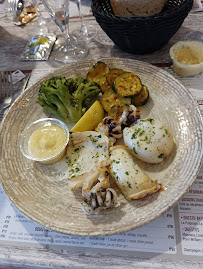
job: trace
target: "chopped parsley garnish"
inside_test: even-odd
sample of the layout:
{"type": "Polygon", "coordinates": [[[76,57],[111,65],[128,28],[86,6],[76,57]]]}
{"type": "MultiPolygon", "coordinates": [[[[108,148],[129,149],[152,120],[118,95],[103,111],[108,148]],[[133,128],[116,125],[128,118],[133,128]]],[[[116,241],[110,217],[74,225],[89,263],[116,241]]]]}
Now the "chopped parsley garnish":
{"type": "Polygon", "coordinates": [[[131,182],[126,181],[128,182],[126,182],[129,188],[132,188],[131,184],[129,183],[131,182]]]}
{"type": "Polygon", "coordinates": [[[119,177],[116,172],[113,172],[114,175],[116,180],[118,181],[119,179],[119,177]]]}
{"type": "Polygon", "coordinates": [[[148,119],[148,120],[152,125],[154,123],[154,119],[150,119],[152,118],[148,119]]]}
{"type": "Polygon", "coordinates": [[[68,165],[71,165],[71,159],[69,159],[68,157],[66,158],[67,160],[68,165]]]}
{"type": "Polygon", "coordinates": [[[135,147],[133,147],[133,151],[136,155],[137,153],[135,147]]]}

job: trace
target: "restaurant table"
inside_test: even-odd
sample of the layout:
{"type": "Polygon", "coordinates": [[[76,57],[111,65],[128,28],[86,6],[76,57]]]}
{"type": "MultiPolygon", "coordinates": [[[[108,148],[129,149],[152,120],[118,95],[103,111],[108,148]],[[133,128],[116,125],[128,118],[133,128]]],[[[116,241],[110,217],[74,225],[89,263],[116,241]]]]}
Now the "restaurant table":
{"type": "MultiPolygon", "coordinates": [[[[137,245],[131,250],[124,250],[123,246],[102,247],[102,244],[98,244],[98,239],[103,242],[115,240],[118,243],[125,239],[118,237],[110,237],[102,238],[100,237],[87,247],[79,246],[83,239],[75,237],[69,237],[75,244],[65,244],[57,245],[52,242],[44,244],[28,243],[16,240],[8,240],[0,238],[0,268],[97,268],[117,268],[121,269],[134,268],[165,268],[198,269],[203,268],[203,239],[198,244],[197,251],[186,253],[185,241],[190,240],[190,238],[183,239],[183,235],[180,230],[185,227],[181,220],[185,213],[180,212],[180,202],[165,216],[173,221],[168,223],[168,229],[172,229],[172,233],[167,234],[167,240],[173,240],[173,245],[169,247],[169,251],[155,251],[147,249],[140,251],[137,245]]],[[[85,23],[94,25],[98,32],[96,37],[88,42],[89,52],[87,59],[95,59],[95,62],[104,57],[112,57],[125,58],[126,62],[130,59],[138,60],[150,63],[164,69],[169,72],[184,84],[185,87],[203,91],[203,74],[184,78],[177,75],[173,72],[171,60],[169,56],[169,50],[172,45],[178,41],[183,40],[196,40],[203,41],[203,13],[192,10],[187,17],[179,30],[170,40],[167,44],[154,53],[142,55],[133,55],[118,49],[103,31],[90,13],[85,16],[85,23]]],[[[12,14],[8,12],[8,2],[3,2],[0,6],[0,71],[13,70],[20,70],[26,73],[26,70],[32,70],[32,74],[30,79],[29,86],[33,83],[41,76],[64,65],[54,60],[54,56],[55,46],[47,61],[23,61],[19,59],[24,50],[36,21],[23,26],[15,25],[12,19],[12,14]]],[[[60,37],[60,32],[54,23],[47,16],[47,25],[50,31],[60,37]]],[[[81,25],[77,15],[72,14],[70,21],[70,31],[81,25]]],[[[27,218],[20,213],[16,213],[15,218],[27,218]]],[[[203,179],[202,172],[198,180],[199,187],[203,179]]],[[[202,233],[203,217],[200,222],[201,235],[202,233]]],[[[55,238],[60,237],[60,233],[55,233],[55,238]]],[[[0,198],[5,195],[2,190],[0,198]]],[[[136,235],[136,232],[131,234],[132,237],[136,235]]],[[[203,193],[199,196],[203,199],[203,193]]],[[[0,203],[0,209],[4,205],[0,203]]],[[[202,217],[203,212],[199,212],[202,217]]],[[[198,103],[202,105],[201,101],[203,98],[198,103]]],[[[9,219],[5,223],[9,223],[9,219]]]]}

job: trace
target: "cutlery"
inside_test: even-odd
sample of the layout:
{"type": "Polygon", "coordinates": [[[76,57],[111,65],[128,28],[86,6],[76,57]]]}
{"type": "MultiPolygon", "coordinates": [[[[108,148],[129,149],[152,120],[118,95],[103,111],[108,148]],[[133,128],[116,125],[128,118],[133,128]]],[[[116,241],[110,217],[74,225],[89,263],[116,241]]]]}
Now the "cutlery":
{"type": "Polygon", "coordinates": [[[4,72],[0,72],[0,115],[2,111],[10,105],[12,99],[13,93],[13,86],[12,75],[10,71],[6,71],[4,72]]]}
{"type": "Polygon", "coordinates": [[[13,13],[13,22],[16,24],[20,24],[20,23],[17,18],[22,12],[24,8],[24,4],[23,0],[8,0],[9,6],[9,11],[13,13]]]}
{"type": "Polygon", "coordinates": [[[32,73],[28,74],[26,78],[23,79],[23,86],[22,83],[20,84],[16,90],[15,90],[13,95],[12,98],[10,105],[24,92],[28,84],[31,74],[32,73]]]}
{"type": "MultiPolygon", "coordinates": [[[[1,103],[1,97],[0,100],[0,123],[2,119],[4,114],[5,114],[5,110],[9,108],[13,103],[25,90],[29,81],[31,74],[28,74],[26,78],[24,78],[17,88],[14,90],[12,96],[8,96],[10,97],[7,99],[7,103],[6,104],[4,99],[2,105],[1,103]]],[[[1,86],[2,80],[0,76],[0,78],[0,97],[1,95],[1,86]]]]}

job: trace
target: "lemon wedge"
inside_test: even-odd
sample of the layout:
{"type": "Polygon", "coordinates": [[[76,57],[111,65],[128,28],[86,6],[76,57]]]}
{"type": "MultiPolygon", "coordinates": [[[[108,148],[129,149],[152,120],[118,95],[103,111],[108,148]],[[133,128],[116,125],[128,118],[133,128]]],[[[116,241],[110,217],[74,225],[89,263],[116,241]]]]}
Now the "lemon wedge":
{"type": "Polygon", "coordinates": [[[91,131],[95,129],[97,125],[101,122],[104,117],[104,110],[100,102],[98,100],[93,103],[93,104],[86,112],[81,118],[73,127],[71,130],[72,132],[76,132],[91,131]]]}

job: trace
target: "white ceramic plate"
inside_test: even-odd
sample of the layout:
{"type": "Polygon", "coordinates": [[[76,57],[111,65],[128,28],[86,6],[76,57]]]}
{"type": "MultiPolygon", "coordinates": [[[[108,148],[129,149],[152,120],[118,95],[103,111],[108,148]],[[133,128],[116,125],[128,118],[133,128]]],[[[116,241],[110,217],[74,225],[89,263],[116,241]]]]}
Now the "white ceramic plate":
{"type": "Polygon", "coordinates": [[[154,165],[139,163],[148,175],[162,183],[164,190],[142,200],[127,202],[123,197],[119,207],[103,211],[96,217],[88,217],[81,208],[81,190],[74,192],[69,191],[68,181],[60,176],[55,166],[41,165],[24,158],[19,149],[19,135],[28,124],[36,120],[47,116],[37,102],[39,85],[45,80],[53,76],[60,75],[68,77],[75,75],[84,76],[97,60],[89,60],[61,67],[32,86],[14,103],[1,125],[0,136],[0,180],[7,195],[20,211],[39,224],[59,232],[82,236],[99,236],[120,233],[137,228],[154,220],[174,206],[187,191],[195,179],[200,169],[203,149],[202,120],[200,110],[188,91],[172,76],[166,72],[149,64],[128,59],[108,58],[103,60],[111,67],[116,67],[133,72],[139,76],[144,84],[149,87],[150,97],[148,102],[142,109],[142,119],[149,116],[160,120],[166,125],[174,137],[175,145],[172,153],[162,164],[154,165]]]}

